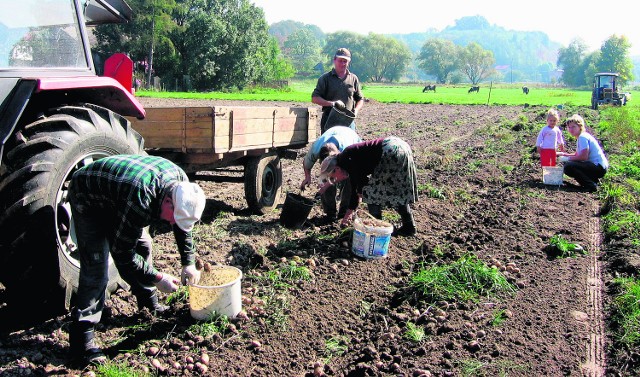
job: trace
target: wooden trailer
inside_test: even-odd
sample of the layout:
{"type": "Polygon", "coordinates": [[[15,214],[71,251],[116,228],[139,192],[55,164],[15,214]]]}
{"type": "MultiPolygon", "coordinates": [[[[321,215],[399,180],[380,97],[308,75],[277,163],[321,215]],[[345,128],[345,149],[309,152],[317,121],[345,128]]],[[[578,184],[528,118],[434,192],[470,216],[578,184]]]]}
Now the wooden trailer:
{"type": "Polygon", "coordinates": [[[209,107],[147,108],[145,120],[130,118],[133,126],[145,139],[145,149],[150,154],[162,156],[181,166],[188,174],[200,171],[208,171],[231,166],[243,166],[245,195],[249,208],[257,213],[265,213],[273,209],[280,203],[282,181],[281,158],[294,158],[298,155],[295,150],[305,147],[308,143],[315,140],[318,112],[316,108],[296,107],[263,107],[215,106],[209,107]]]}

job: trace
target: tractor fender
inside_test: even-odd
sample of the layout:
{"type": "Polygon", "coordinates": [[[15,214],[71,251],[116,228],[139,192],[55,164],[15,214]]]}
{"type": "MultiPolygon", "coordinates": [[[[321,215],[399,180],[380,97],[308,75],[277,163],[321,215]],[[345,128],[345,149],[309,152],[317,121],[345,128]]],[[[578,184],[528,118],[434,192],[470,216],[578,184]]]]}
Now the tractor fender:
{"type": "Polygon", "coordinates": [[[110,77],[90,76],[80,76],[76,77],[55,77],[39,78],[35,95],[41,96],[46,99],[51,98],[54,102],[76,103],[81,102],[94,104],[111,110],[123,116],[131,116],[142,120],[145,116],[145,111],[143,107],[137,99],[115,79],[110,77]]]}
{"type": "Polygon", "coordinates": [[[89,103],[106,108],[122,116],[131,116],[142,120],[145,116],[145,110],[138,100],[116,80],[110,77],[87,76],[68,77],[25,78],[12,81],[4,79],[0,81],[0,95],[4,95],[5,100],[0,107],[0,164],[4,155],[4,146],[14,130],[27,106],[29,105],[29,111],[42,111],[66,104],[89,103]]]}
{"type": "Polygon", "coordinates": [[[5,98],[0,108],[0,166],[2,161],[4,153],[4,147],[7,141],[14,131],[15,128],[36,87],[37,82],[35,80],[3,79],[0,82],[0,98],[5,98]]]}

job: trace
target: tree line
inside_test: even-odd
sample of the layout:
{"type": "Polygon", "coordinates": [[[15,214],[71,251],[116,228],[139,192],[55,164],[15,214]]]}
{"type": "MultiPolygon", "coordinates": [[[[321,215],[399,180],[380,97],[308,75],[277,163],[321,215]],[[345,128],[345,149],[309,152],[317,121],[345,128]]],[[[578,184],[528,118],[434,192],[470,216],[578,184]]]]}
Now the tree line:
{"type": "Polygon", "coordinates": [[[619,83],[623,85],[633,80],[633,65],[628,52],[631,46],[631,44],[625,36],[619,36],[613,35],[602,44],[601,49],[593,52],[587,52],[587,46],[582,40],[578,39],[573,40],[566,48],[560,48],[557,65],[563,69],[563,81],[567,86],[578,87],[591,84],[594,74],[598,72],[616,72],[620,74],[619,83]]]}
{"type": "MultiPolygon", "coordinates": [[[[365,35],[345,31],[325,34],[316,26],[287,21],[268,27],[263,10],[247,0],[127,0],[135,15],[131,23],[119,25],[100,25],[93,30],[97,43],[94,49],[101,55],[107,56],[115,52],[127,52],[136,63],[136,78],[150,84],[153,76],[159,76],[176,90],[211,90],[242,89],[251,85],[260,85],[295,77],[316,77],[330,68],[333,54],[338,47],[347,47],[353,52],[351,69],[364,82],[393,82],[402,79],[410,68],[419,69],[439,83],[461,82],[466,79],[474,85],[496,75],[494,53],[473,41],[463,47],[443,38],[430,38],[425,41],[416,57],[405,43],[393,37],[372,33],[365,35]]],[[[570,86],[584,85],[592,71],[619,71],[624,82],[632,79],[632,67],[628,54],[629,44],[625,37],[612,36],[598,52],[587,54],[585,45],[578,40],[560,50],[557,65],[564,69],[563,81],[570,86]]]]}

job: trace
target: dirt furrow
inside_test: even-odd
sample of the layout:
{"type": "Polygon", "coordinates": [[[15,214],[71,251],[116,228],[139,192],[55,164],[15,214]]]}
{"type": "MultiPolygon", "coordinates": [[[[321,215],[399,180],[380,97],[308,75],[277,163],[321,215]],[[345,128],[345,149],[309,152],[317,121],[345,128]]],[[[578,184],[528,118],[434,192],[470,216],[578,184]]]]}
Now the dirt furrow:
{"type": "MultiPolygon", "coordinates": [[[[605,328],[604,324],[602,290],[603,290],[600,255],[601,233],[599,218],[594,216],[589,220],[589,231],[590,235],[588,247],[590,262],[587,283],[590,331],[587,347],[587,358],[582,367],[583,375],[590,377],[599,377],[604,376],[606,368],[605,349],[605,328]]],[[[592,208],[592,213],[597,213],[599,209],[594,201],[592,208]]]]}

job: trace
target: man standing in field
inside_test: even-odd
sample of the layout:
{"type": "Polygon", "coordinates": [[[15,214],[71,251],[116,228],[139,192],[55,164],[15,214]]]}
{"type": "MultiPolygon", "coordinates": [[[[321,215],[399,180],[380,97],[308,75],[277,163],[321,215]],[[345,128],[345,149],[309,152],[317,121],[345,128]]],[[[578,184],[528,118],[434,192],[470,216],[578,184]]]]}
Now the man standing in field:
{"type": "MultiPolygon", "coordinates": [[[[316,87],[312,94],[312,103],[322,106],[321,129],[322,133],[335,124],[327,125],[327,119],[333,107],[339,110],[349,110],[356,116],[363,106],[364,102],[364,98],[362,94],[360,82],[357,76],[349,71],[348,67],[351,60],[351,54],[349,50],[345,48],[339,48],[336,52],[333,59],[334,67],[331,71],[324,74],[318,79],[316,87]]],[[[355,130],[355,120],[350,124],[341,124],[344,126],[349,126],[355,130]]]]}

